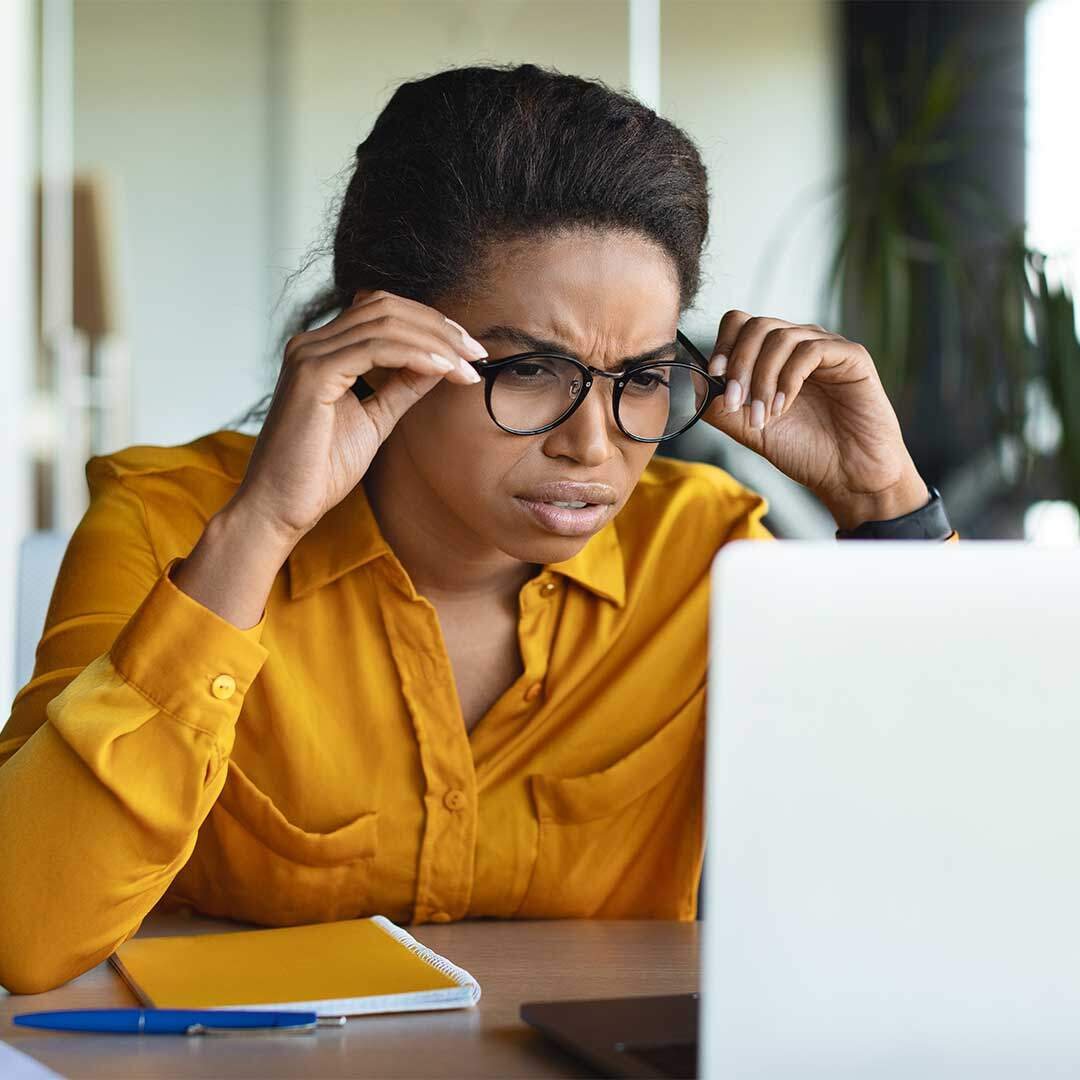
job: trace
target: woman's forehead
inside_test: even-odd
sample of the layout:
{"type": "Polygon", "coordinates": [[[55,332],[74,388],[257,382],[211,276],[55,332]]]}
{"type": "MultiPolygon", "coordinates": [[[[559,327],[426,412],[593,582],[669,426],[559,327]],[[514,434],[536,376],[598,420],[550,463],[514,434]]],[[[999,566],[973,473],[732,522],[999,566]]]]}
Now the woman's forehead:
{"type": "MultiPolygon", "coordinates": [[[[496,324],[473,330],[473,335],[486,345],[493,343],[503,343],[523,352],[550,352],[568,355],[580,360],[589,360],[572,341],[573,335],[564,335],[557,333],[551,337],[540,336],[521,327],[505,324],[496,324]]],[[[677,351],[678,341],[673,337],[669,340],[658,341],[636,352],[619,354],[611,367],[616,368],[630,366],[649,361],[669,358],[677,351]]]]}
{"type": "Polygon", "coordinates": [[[614,235],[538,240],[531,252],[519,240],[511,257],[495,259],[484,289],[463,310],[470,333],[483,340],[485,330],[489,338],[523,351],[553,350],[571,353],[634,355],[673,340],[679,311],[678,281],[668,255],[643,238],[614,235]]]}

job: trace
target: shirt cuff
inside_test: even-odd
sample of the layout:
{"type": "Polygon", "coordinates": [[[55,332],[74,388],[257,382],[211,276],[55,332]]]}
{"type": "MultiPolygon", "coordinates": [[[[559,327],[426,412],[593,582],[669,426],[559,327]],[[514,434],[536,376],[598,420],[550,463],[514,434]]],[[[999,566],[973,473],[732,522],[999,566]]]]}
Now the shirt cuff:
{"type": "Polygon", "coordinates": [[[148,700],[176,718],[217,735],[226,731],[235,723],[247,691],[270,653],[259,643],[267,614],[253,627],[241,630],[195,600],[173,583],[169,574],[177,559],[165,566],[155,585],[121,631],[109,651],[113,667],[148,700]]]}

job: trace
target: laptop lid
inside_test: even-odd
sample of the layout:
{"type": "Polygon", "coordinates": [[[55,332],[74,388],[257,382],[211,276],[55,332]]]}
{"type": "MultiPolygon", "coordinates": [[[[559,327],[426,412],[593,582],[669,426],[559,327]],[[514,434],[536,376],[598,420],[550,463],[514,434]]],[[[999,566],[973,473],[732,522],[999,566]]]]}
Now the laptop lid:
{"type": "Polygon", "coordinates": [[[711,1078],[956,1079],[1080,1075],[1080,549],[1054,549],[997,541],[941,545],[906,542],[754,542],[728,544],[713,563],[708,704],[706,896],[702,982],[701,1075],[711,1078]]]}

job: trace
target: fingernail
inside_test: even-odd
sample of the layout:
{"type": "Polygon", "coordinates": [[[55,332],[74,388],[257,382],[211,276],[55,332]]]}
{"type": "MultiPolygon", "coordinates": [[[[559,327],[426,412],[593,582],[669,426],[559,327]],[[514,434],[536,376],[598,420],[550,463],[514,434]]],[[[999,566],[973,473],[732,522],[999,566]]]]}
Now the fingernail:
{"type": "Polygon", "coordinates": [[[479,383],[482,379],[473,368],[468,363],[463,360],[460,365],[461,370],[472,383],[479,383]]]}
{"type": "Polygon", "coordinates": [[[454,370],[455,364],[446,358],[434,353],[429,353],[433,363],[440,371],[449,372],[454,370]]]}
{"type": "Polygon", "coordinates": [[[711,360],[708,367],[709,373],[715,376],[723,376],[726,372],[728,359],[725,355],[717,353],[711,360]]]}
{"type": "Polygon", "coordinates": [[[726,387],[724,397],[724,407],[726,412],[732,413],[738,410],[742,401],[743,393],[741,385],[737,380],[730,380],[726,387]]]}
{"type": "Polygon", "coordinates": [[[763,429],[765,420],[765,412],[763,400],[754,399],[751,404],[750,411],[750,427],[758,429],[763,429]]]}
{"type": "Polygon", "coordinates": [[[777,392],[773,400],[771,414],[771,416],[776,417],[781,414],[785,400],[785,394],[782,392],[777,392]]]}
{"type": "Polygon", "coordinates": [[[444,316],[447,322],[456,327],[462,335],[464,343],[468,351],[477,359],[483,358],[488,356],[487,350],[460,325],[453,320],[444,316]]]}

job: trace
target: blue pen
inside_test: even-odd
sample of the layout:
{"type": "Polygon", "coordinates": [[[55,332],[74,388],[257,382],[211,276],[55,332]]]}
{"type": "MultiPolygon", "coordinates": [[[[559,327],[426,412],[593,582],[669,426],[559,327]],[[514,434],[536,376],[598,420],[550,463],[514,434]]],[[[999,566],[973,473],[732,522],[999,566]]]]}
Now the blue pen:
{"type": "Polygon", "coordinates": [[[69,1031],[150,1034],[222,1034],[303,1033],[312,1032],[321,1026],[342,1026],[346,1017],[318,1017],[316,1012],[260,1010],[204,1010],[120,1008],[53,1011],[19,1014],[12,1017],[14,1024],[30,1027],[69,1031]]]}

